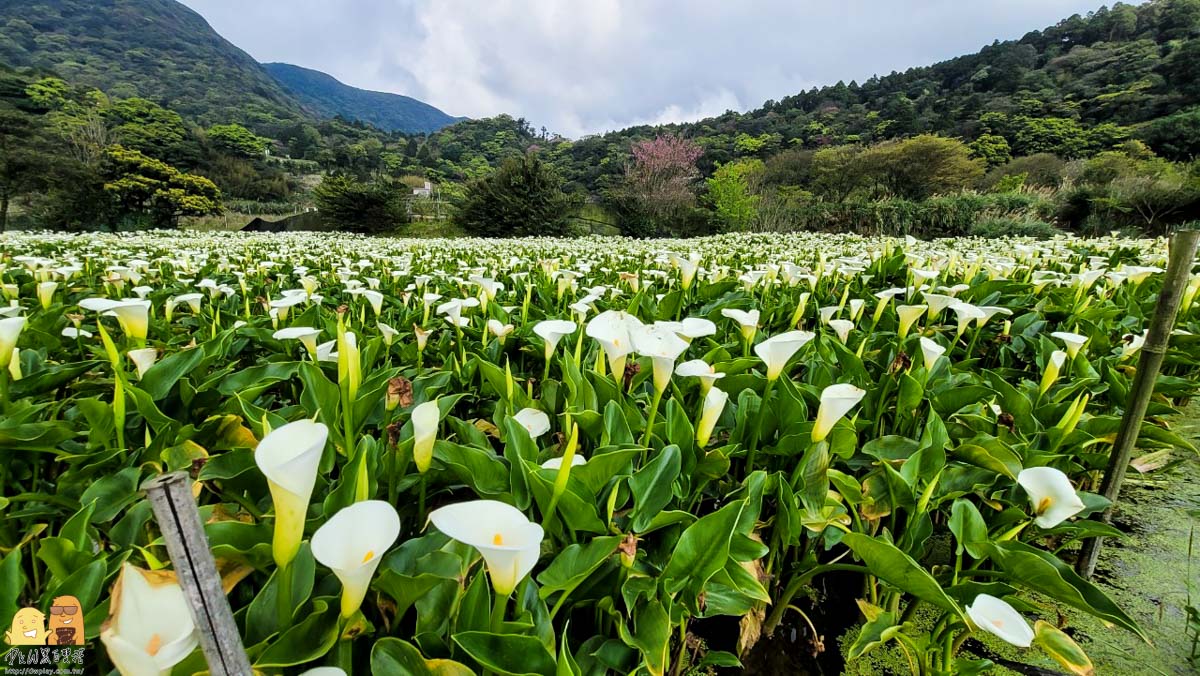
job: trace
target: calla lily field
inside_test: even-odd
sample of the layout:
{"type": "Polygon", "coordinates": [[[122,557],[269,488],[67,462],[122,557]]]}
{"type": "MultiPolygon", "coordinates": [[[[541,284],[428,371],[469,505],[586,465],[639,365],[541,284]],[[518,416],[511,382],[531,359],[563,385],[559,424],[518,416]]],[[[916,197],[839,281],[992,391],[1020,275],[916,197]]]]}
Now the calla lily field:
{"type": "MultiPolygon", "coordinates": [[[[1110,504],[1098,493],[1167,264],[1165,239],[923,240],[809,233],[717,236],[693,240],[547,239],[421,240],[310,233],[196,234],[5,234],[0,240],[0,553],[0,619],[63,595],[78,597],[102,672],[132,676],[207,672],[193,620],[141,483],[166,471],[189,471],[207,537],[248,656],[257,673],[594,676],[735,673],[785,634],[798,664],[838,664],[882,650],[899,654],[902,674],[977,674],[996,666],[984,643],[1002,641],[1026,662],[1087,675],[1094,667],[1070,628],[1071,613],[1095,616],[1112,631],[1148,638],[1136,619],[1072,567],[1081,539],[1122,534],[1098,516],[1110,504]]],[[[1192,275],[1138,443],[1141,451],[1196,448],[1172,429],[1173,417],[1200,384],[1200,276],[1192,275]]]]}

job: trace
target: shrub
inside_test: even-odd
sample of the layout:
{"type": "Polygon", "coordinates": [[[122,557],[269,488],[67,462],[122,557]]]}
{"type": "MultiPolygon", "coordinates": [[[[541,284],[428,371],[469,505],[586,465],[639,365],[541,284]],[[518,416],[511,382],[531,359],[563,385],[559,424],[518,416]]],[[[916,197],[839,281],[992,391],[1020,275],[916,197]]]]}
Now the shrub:
{"type": "Polygon", "coordinates": [[[324,220],[338,228],[361,233],[382,233],[392,231],[408,220],[404,192],[388,182],[363,183],[347,176],[326,176],[313,193],[315,202],[324,220]]]}
{"type": "Polygon", "coordinates": [[[572,224],[571,217],[579,202],[577,197],[564,193],[562,179],[550,166],[540,160],[535,153],[528,153],[523,156],[506,160],[496,171],[474,181],[467,186],[458,215],[459,224],[472,235],[491,237],[533,236],[538,235],[559,236],[580,234],[572,224]]]}

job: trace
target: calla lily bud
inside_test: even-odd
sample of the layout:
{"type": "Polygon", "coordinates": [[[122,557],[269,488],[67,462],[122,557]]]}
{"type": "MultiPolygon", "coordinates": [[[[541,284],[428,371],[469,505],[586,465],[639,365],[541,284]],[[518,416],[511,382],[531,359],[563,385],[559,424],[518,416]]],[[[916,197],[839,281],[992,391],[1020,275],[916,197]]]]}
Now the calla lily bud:
{"type": "Polygon", "coordinates": [[[440,411],[437,400],[421,403],[412,411],[412,419],[414,438],[413,454],[415,463],[419,472],[423,474],[429,469],[432,459],[434,445],[440,420],[440,411]]]}
{"type": "Polygon", "coordinates": [[[1052,353],[1047,361],[1040,384],[1039,393],[1043,395],[1051,388],[1058,378],[1062,367],[1065,364],[1068,354],[1062,351],[1057,350],[1052,353]]]}
{"type": "Polygon", "coordinates": [[[367,592],[371,580],[386,551],[396,540],[400,531],[400,518],[395,508],[387,502],[376,500],[364,500],[341,509],[315,532],[312,539],[312,551],[315,559],[332,570],[342,583],[341,616],[348,619],[358,610],[367,592]]]}
{"type": "Polygon", "coordinates": [[[1027,622],[1011,605],[999,598],[986,594],[979,594],[971,605],[966,606],[965,611],[973,624],[1015,646],[1026,648],[1033,644],[1034,632],[1027,622]]]}
{"type": "Polygon", "coordinates": [[[328,427],[307,419],[289,423],[268,433],[259,444],[254,455],[257,466],[267,478],[275,509],[275,523],[273,545],[273,555],[278,566],[285,567],[292,561],[299,550],[308,509],[320,461],[328,435],[328,427]]]}
{"type": "Polygon", "coordinates": [[[824,389],[821,395],[817,419],[812,431],[812,442],[818,442],[824,441],[832,430],[835,424],[849,412],[866,395],[865,391],[851,384],[843,383],[829,386],[824,389]]]}
{"type": "Polygon", "coordinates": [[[696,444],[701,448],[705,447],[709,441],[716,424],[720,417],[728,400],[728,394],[717,387],[711,387],[705,396],[701,416],[696,428],[696,444]]]}
{"type": "Polygon", "coordinates": [[[172,669],[190,655],[198,645],[198,637],[189,605],[173,571],[147,571],[125,563],[111,593],[110,614],[101,628],[100,639],[117,670],[124,676],[163,676],[171,673],[172,669]]]}
{"type": "Polygon", "coordinates": [[[528,520],[520,510],[503,502],[491,500],[476,500],[444,506],[431,512],[429,518],[437,529],[457,541],[475,547],[484,558],[493,588],[498,595],[505,597],[511,594],[517,585],[535,566],[539,557],[544,532],[541,526],[528,520]]]}
{"type": "Polygon", "coordinates": [[[573,423],[571,426],[571,433],[566,445],[564,453],[561,457],[553,489],[552,501],[557,501],[566,489],[571,469],[574,465],[574,461],[578,446],[579,434],[578,425],[573,423]]]}

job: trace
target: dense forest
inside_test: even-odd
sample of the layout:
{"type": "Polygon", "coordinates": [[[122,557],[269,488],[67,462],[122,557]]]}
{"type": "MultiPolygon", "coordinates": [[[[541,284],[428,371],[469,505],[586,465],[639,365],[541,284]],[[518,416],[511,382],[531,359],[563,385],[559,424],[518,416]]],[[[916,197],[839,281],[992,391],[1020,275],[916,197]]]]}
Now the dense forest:
{"type": "MultiPolygon", "coordinates": [[[[798,93],[751,110],[679,125],[643,126],[572,140],[508,116],[462,121],[429,134],[386,132],[364,122],[314,116],[275,82],[245,73],[225,86],[205,86],[230,75],[211,65],[241,63],[202,19],[171,0],[111,0],[106,13],[152,12],[170,39],[117,23],[95,26],[88,41],[71,37],[96,22],[83,7],[65,13],[66,0],[30,5],[0,30],[0,59],[14,66],[0,73],[0,199],[17,204],[24,223],[57,227],[126,227],[169,224],[225,209],[250,214],[288,213],[316,204],[350,229],[385,230],[430,210],[413,198],[413,186],[437,185],[438,216],[451,215],[470,232],[503,233],[503,223],[491,222],[510,207],[497,185],[522,186],[522,200],[563,205],[590,215],[569,224],[577,229],[599,220],[632,235],[692,234],[723,229],[852,229],[936,235],[1001,230],[1045,234],[1057,227],[1097,231],[1120,227],[1155,232],[1200,214],[1200,0],[1154,0],[1137,6],[1119,3],[943,63],[798,93]],[[121,195],[121,179],[149,165],[114,161],[113,153],[138,154],[161,176],[162,194],[121,195]],[[173,53],[170,63],[149,63],[112,44],[123,39],[173,53]],[[178,180],[208,196],[195,201],[178,180]],[[196,16],[198,25],[164,17],[196,16]],[[363,204],[369,215],[355,215],[352,204],[363,204]]],[[[128,180],[144,192],[146,181],[128,180]]]]}

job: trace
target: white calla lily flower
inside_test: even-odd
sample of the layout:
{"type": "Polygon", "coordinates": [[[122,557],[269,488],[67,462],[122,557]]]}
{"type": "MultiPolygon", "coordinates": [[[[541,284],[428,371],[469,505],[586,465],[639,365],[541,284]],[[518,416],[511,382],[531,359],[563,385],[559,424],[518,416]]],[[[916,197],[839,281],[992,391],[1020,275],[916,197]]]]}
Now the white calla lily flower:
{"type": "Polygon", "coordinates": [[[257,465],[267,479],[275,509],[273,552],[277,565],[284,568],[292,561],[300,548],[310,499],[315,484],[318,468],[328,435],[328,429],[324,424],[305,419],[289,423],[273,430],[264,437],[255,450],[254,457],[257,465]]]}
{"type": "Polygon", "coordinates": [[[761,342],[754,346],[754,352],[764,363],[767,369],[767,380],[772,381],[778,379],[786,365],[799,349],[812,340],[816,335],[810,332],[797,330],[779,334],[761,342]]]}
{"type": "Polygon", "coordinates": [[[109,616],[101,628],[100,639],[117,670],[124,676],[167,676],[175,666],[189,656],[198,645],[198,636],[188,601],[173,572],[143,570],[125,562],[112,590],[109,616]]]}
{"type": "Polygon", "coordinates": [[[542,410],[527,407],[522,409],[513,416],[513,419],[527,431],[532,439],[536,439],[550,431],[551,425],[549,416],[542,410]]]}
{"type": "Polygon", "coordinates": [[[411,418],[413,427],[414,440],[413,455],[418,471],[423,474],[427,471],[432,461],[433,451],[441,416],[439,406],[436,400],[422,403],[413,409],[411,418]]]}
{"type": "Polygon", "coordinates": [[[528,520],[522,512],[509,504],[493,500],[475,500],[445,506],[430,512],[429,519],[437,529],[453,539],[476,548],[484,558],[492,585],[498,595],[506,598],[537,563],[544,532],[541,526],[528,520]]]}
{"type": "Polygon", "coordinates": [[[1088,341],[1088,337],[1074,333],[1061,331],[1051,333],[1051,336],[1062,341],[1065,346],[1067,354],[1073,360],[1088,341]]]}
{"type": "Polygon", "coordinates": [[[371,580],[386,551],[396,541],[400,531],[400,518],[394,506],[382,500],[367,500],[354,503],[338,511],[313,534],[311,545],[314,559],[331,569],[342,583],[341,616],[348,619],[358,610],[367,592],[371,580]]]}
{"type": "Polygon", "coordinates": [[[0,368],[4,368],[8,366],[18,339],[27,322],[26,317],[11,317],[0,319],[0,368]]]}
{"type": "Polygon", "coordinates": [[[1034,467],[1024,469],[1017,475],[1017,483],[1024,489],[1030,500],[1031,507],[1035,515],[1035,522],[1039,527],[1047,529],[1054,527],[1083,510],[1085,506],[1066,474],[1059,470],[1049,467],[1034,467]]]}
{"type": "Polygon", "coordinates": [[[812,441],[817,442],[823,441],[833,429],[834,425],[846,415],[866,395],[866,391],[848,383],[827,386],[821,393],[817,418],[812,431],[812,441]]]}
{"type": "Polygon", "coordinates": [[[1011,605],[999,598],[986,594],[979,594],[970,605],[965,607],[966,614],[977,627],[994,635],[1015,646],[1026,648],[1033,644],[1034,632],[1027,622],[1011,605]]]}
{"type": "Polygon", "coordinates": [[[150,347],[131,350],[127,351],[127,356],[134,362],[139,381],[143,378],[145,374],[156,362],[158,358],[158,349],[150,347]]]}
{"type": "Polygon", "coordinates": [[[626,358],[634,349],[631,332],[643,326],[642,322],[633,315],[623,311],[608,310],[593,317],[585,327],[585,334],[598,342],[605,353],[611,370],[616,378],[623,377],[626,358]]]}
{"type": "Polygon", "coordinates": [[[937,360],[946,353],[946,348],[937,343],[931,339],[922,336],[919,340],[920,347],[923,359],[923,365],[926,371],[932,371],[937,360]]]}
{"type": "Polygon", "coordinates": [[[728,398],[728,394],[717,387],[711,387],[705,395],[701,416],[696,426],[696,444],[701,448],[705,447],[709,441],[716,424],[725,408],[728,398]]]}
{"type": "Polygon", "coordinates": [[[668,328],[658,325],[644,325],[631,331],[635,350],[641,355],[651,357],[653,364],[653,379],[655,390],[660,393],[666,390],[673,372],[676,360],[687,348],[689,344],[668,328]]]}

